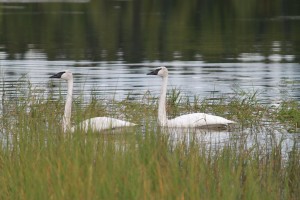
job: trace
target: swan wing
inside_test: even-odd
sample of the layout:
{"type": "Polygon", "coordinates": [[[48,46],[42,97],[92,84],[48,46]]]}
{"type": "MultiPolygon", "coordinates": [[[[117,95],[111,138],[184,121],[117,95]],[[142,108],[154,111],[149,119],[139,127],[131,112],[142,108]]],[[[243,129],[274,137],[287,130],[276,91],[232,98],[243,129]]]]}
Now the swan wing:
{"type": "Polygon", "coordinates": [[[191,114],[183,115],[170,120],[168,120],[168,126],[171,127],[196,127],[213,126],[217,126],[221,125],[222,126],[230,124],[235,123],[234,121],[228,120],[222,117],[212,115],[203,113],[193,113],[191,114]]]}
{"type": "MultiPolygon", "coordinates": [[[[83,121],[77,125],[75,129],[80,129],[85,131],[86,132],[91,129],[91,130],[95,131],[99,131],[107,129],[111,129],[121,127],[131,126],[135,126],[136,124],[129,122],[113,118],[107,117],[95,117],[83,121]]],[[[74,129],[73,130],[74,132],[74,129]]]]}

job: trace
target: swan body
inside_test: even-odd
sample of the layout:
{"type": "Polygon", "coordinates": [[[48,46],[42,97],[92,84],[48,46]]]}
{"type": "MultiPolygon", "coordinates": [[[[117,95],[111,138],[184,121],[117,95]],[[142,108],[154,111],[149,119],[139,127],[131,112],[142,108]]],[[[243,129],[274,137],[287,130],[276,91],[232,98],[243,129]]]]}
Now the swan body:
{"type": "Polygon", "coordinates": [[[136,124],[129,122],[113,118],[107,117],[95,117],[83,121],[74,127],[71,128],[71,132],[74,132],[76,128],[77,129],[82,130],[85,132],[89,131],[87,130],[98,131],[108,129],[119,128],[117,127],[135,126],[136,124]]]}
{"type": "Polygon", "coordinates": [[[208,126],[206,127],[215,126],[221,126],[233,123],[235,122],[226,119],[222,117],[212,115],[203,113],[191,113],[193,114],[188,114],[177,117],[173,119],[168,120],[167,125],[169,127],[173,127],[192,128],[201,127],[208,126]]]}
{"type": "Polygon", "coordinates": [[[167,87],[168,73],[168,69],[165,67],[160,67],[158,68],[157,68],[153,71],[147,74],[148,75],[157,75],[161,77],[163,82],[162,84],[160,98],[159,97],[158,116],[158,121],[160,125],[160,126],[173,127],[185,128],[208,127],[223,127],[236,122],[229,120],[228,120],[222,117],[212,115],[204,113],[194,113],[180,116],[173,119],[167,119],[166,110],[166,99],[167,87]]]}
{"type": "Polygon", "coordinates": [[[68,70],[57,73],[49,78],[57,78],[62,79],[67,81],[68,85],[68,89],[65,107],[63,119],[62,124],[64,133],[65,132],[69,131],[73,132],[77,129],[87,132],[89,130],[96,131],[98,132],[106,129],[110,129],[129,126],[135,126],[136,124],[129,122],[113,118],[107,117],[96,117],[85,120],[73,127],[71,127],[71,110],[72,104],[73,82],[73,75],[71,71],[68,70]]]}

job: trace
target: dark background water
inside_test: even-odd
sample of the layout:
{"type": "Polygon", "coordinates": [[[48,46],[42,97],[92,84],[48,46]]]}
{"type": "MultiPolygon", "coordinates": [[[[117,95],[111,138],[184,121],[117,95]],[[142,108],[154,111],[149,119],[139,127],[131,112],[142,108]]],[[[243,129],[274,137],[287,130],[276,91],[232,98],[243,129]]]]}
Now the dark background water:
{"type": "Polygon", "coordinates": [[[300,0],[190,0],[186,1],[174,0],[115,0],[63,1],[54,3],[50,1],[36,1],[32,3],[27,3],[2,3],[14,1],[0,1],[0,50],[0,65],[4,81],[4,87],[9,88],[10,84],[25,74],[35,83],[46,87],[49,75],[65,69],[70,69],[75,73],[77,84],[76,89],[84,87],[88,95],[93,87],[95,92],[109,94],[118,93],[122,99],[127,93],[142,93],[148,89],[158,91],[159,80],[144,76],[151,68],[162,65],[168,66],[170,70],[170,85],[180,88],[192,95],[210,96],[212,94],[226,94],[232,92],[232,88],[237,85],[243,89],[261,90],[262,98],[271,101],[275,101],[288,93],[292,98],[299,98],[300,64],[300,0]]]}

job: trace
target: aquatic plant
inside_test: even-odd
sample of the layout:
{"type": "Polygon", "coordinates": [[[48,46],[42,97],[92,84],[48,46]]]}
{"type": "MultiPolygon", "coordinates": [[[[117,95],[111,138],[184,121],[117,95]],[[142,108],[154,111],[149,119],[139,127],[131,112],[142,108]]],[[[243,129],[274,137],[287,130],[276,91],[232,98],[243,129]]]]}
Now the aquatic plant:
{"type": "MultiPolygon", "coordinates": [[[[157,126],[156,122],[157,98],[149,93],[137,100],[126,99],[119,101],[99,98],[92,95],[89,101],[82,101],[81,97],[75,98],[73,111],[76,117],[72,123],[103,113],[121,117],[120,113],[126,113],[125,117],[141,126],[122,129],[108,130],[102,134],[89,132],[84,134],[77,130],[74,134],[63,134],[61,127],[61,119],[64,103],[63,95],[57,92],[61,89],[36,90],[29,85],[31,92],[25,92],[22,98],[11,98],[6,95],[1,104],[5,109],[0,118],[1,141],[0,154],[0,199],[297,199],[300,194],[300,152],[298,138],[290,139],[290,149],[285,149],[285,137],[276,139],[278,134],[285,136],[287,131],[276,125],[282,117],[292,117],[294,112],[287,112],[297,103],[282,104],[279,111],[270,109],[258,102],[253,94],[235,94],[217,99],[203,99],[196,97],[192,100],[185,96],[173,98],[171,93],[168,98],[176,99],[180,98],[180,102],[168,106],[170,113],[174,109],[180,113],[186,113],[193,109],[226,116],[240,123],[229,132],[227,140],[208,140],[214,136],[222,137],[225,132],[212,130],[167,130],[157,126]],[[265,140],[261,140],[261,136],[266,136],[265,140]]],[[[289,121],[280,121],[289,125],[289,121]]],[[[173,94],[183,95],[177,92],[173,94]]]]}

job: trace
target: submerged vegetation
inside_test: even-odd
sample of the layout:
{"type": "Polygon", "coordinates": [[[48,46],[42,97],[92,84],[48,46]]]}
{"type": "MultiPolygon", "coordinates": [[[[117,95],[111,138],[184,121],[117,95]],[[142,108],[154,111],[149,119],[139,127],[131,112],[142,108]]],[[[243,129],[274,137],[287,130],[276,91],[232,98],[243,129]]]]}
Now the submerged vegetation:
{"type": "Polygon", "coordinates": [[[238,125],[229,131],[209,130],[164,130],[156,125],[157,99],[148,92],[139,100],[131,100],[130,94],[125,100],[119,102],[100,98],[93,95],[87,103],[80,97],[74,98],[72,121],[76,123],[87,118],[97,116],[109,116],[123,118],[139,124],[141,126],[114,130],[106,130],[105,134],[91,133],[85,134],[78,132],[72,134],[63,134],[61,123],[65,96],[55,88],[48,91],[33,89],[31,83],[27,82],[28,88],[19,88],[19,98],[7,98],[3,90],[1,106],[0,128],[1,132],[0,163],[0,199],[273,199],[297,199],[300,194],[300,157],[299,142],[296,137],[298,133],[288,134],[287,130],[293,129],[296,133],[300,115],[299,104],[292,100],[284,101],[276,109],[259,103],[255,93],[237,92],[231,96],[215,99],[188,98],[178,90],[173,90],[169,93],[167,109],[170,117],[189,112],[204,112],[211,113],[237,121],[238,125]],[[201,137],[221,137],[224,132],[229,136],[224,140],[206,140],[201,137]],[[285,134],[290,136],[289,149],[285,148],[285,134]],[[257,138],[248,142],[250,137],[257,138]],[[278,134],[283,136],[277,140],[278,134]],[[264,141],[259,140],[265,135],[264,141]]]}

